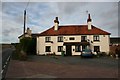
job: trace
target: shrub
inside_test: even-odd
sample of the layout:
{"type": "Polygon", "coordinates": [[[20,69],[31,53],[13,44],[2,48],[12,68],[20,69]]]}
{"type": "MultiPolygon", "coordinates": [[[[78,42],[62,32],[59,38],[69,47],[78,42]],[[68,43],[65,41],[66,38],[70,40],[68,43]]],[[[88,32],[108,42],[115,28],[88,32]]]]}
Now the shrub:
{"type": "Polygon", "coordinates": [[[23,51],[27,53],[28,55],[31,54],[35,54],[36,53],[35,49],[36,51],[36,40],[33,38],[31,38],[27,37],[29,38],[26,37],[22,39],[21,38],[20,43],[21,47],[23,51]]]}
{"type": "Polygon", "coordinates": [[[33,54],[37,53],[35,52],[36,48],[36,40],[32,38],[24,38],[20,40],[20,43],[15,45],[16,50],[14,51],[12,55],[12,59],[16,59],[19,60],[17,59],[22,60],[27,60],[27,55],[33,54]]]}
{"type": "Polygon", "coordinates": [[[108,55],[104,52],[99,52],[98,55],[99,57],[106,56],[108,55]]]}

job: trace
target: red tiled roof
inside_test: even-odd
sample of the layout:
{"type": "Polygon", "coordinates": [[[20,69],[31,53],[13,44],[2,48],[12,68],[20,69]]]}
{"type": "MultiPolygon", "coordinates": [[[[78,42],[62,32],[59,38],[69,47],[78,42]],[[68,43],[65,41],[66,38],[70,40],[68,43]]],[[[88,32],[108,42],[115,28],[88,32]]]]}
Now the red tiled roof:
{"type": "Polygon", "coordinates": [[[86,25],[66,25],[64,26],[59,26],[59,28],[56,32],[54,29],[54,26],[51,28],[39,34],[39,36],[51,36],[64,35],[99,35],[97,34],[102,35],[110,35],[110,33],[100,29],[92,25],[92,29],[90,30],[88,30],[88,26],[86,25]]]}

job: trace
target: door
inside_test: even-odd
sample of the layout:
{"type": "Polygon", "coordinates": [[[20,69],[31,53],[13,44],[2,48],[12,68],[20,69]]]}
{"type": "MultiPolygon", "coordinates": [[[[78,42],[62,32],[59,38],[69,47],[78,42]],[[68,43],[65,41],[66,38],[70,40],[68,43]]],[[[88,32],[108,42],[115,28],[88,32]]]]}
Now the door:
{"type": "Polygon", "coordinates": [[[66,45],[66,56],[72,56],[72,54],[71,45],[66,45]]]}

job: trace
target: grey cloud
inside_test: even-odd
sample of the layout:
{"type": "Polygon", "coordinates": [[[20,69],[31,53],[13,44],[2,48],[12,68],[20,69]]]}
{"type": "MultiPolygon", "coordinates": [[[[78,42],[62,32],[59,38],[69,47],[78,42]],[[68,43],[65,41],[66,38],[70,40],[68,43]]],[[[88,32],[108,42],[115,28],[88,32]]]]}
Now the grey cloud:
{"type": "Polygon", "coordinates": [[[20,28],[3,28],[2,31],[2,35],[6,37],[10,36],[13,37],[10,35],[16,35],[17,32],[17,34],[21,32],[19,29],[20,28]]]}
{"type": "MultiPolygon", "coordinates": [[[[36,32],[40,32],[44,30],[45,30],[54,25],[53,21],[56,16],[58,16],[60,20],[60,25],[63,24],[81,24],[86,23],[87,16],[86,11],[87,10],[91,13],[92,21],[93,19],[93,24],[97,25],[97,27],[98,27],[104,30],[104,29],[111,32],[114,36],[116,34],[114,33],[117,28],[117,11],[117,7],[116,3],[104,3],[91,2],[93,3],[85,2],[46,2],[48,3],[40,2],[31,2],[28,7],[27,10],[27,26],[32,28],[31,29],[36,33],[36,32]],[[111,31],[111,29],[113,29],[114,32],[111,31]]],[[[3,3],[3,26],[3,33],[4,37],[5,37],[9,36],[8,39],[8,40],[13,41],[15,41],[20,34],[22,34],[23,27],[22,29],[23,23],[23,10],[25,9],[26,5],[26,3],[25,2],[21,3],[11,3],[7,2],[9,3],[3,3]],[[9,35],[13,35],[13,37],[12,37],[9,35]],[[15,40],[12,40],[13,39],[15,40]]]]}
{"type": "Polygon", "coordinates": [[[11,39],[7,38],[2,37],[2,42],[10,42],[10,40],[11,39]]]}
{"type": "Polygon", "coordinates": [[[63,14],[67,14],[67,15],[77,12],[75,11],[80,11],[78,10],[83,9],[81,8],[85,6],[89,3],[85,2],[58,2],[57,5],[58,8],[60,13],[63,14]]]}
{"type": "Polygon", "coordinates": [[[3,30],[2,33],[2,35],[8,37],[10,35],[11,31],[9,30],[3,30]]]}

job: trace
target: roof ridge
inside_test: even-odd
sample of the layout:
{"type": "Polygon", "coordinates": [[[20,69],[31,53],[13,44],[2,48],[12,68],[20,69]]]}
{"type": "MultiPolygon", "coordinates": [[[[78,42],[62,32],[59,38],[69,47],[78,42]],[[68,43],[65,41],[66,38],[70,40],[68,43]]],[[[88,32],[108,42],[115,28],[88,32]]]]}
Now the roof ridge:
{"type": "Polygon", "coordinates": [[[73,25],[75,24],[71,25],[58,25],[61,26],[67,26],[65,27],[70,26],[86,26],[88,24],[83,25],[85,24],[77,25],[73,25]]]}

